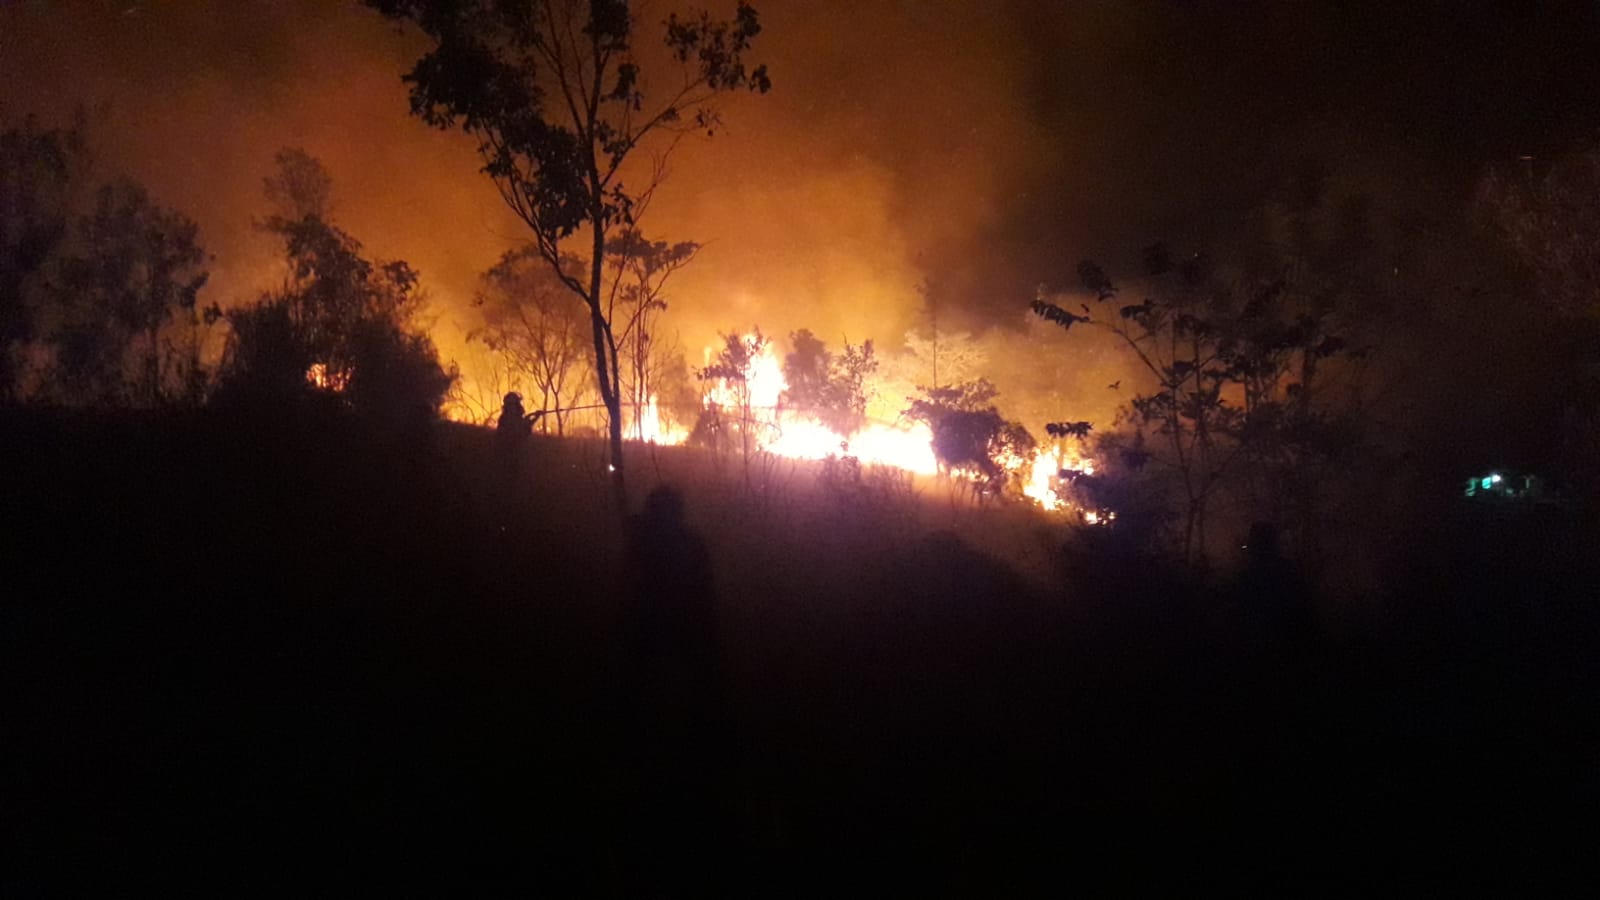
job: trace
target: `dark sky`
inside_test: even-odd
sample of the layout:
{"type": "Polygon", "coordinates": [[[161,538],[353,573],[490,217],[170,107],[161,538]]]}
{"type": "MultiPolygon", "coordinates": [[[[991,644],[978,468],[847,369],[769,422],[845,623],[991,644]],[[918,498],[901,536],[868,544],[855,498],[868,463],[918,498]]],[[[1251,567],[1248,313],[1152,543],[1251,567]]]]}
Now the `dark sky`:
{"type": "Polygon", "coordinates": [[[1443,196],[1456,196],[1490,164],[1553,152],[1583,138],[1600,137],[1600,7],[1594,3],[1387,2],[1303,3],[1165,2],[1072,4],[1069,14],[1021,16],[1028,37],[1030,114],[1049,138],[1047,171],[1062,174],[1012,219],[1013,236],[1023,236],[1043,220],[1046,246],[1065,236],[1067,243],[1097,254],[1155,239],[1205,235],[1221,219],[1250,206],[1305,159],[1315,158],[1331,169],[1375,170],[1391,180],[1425,181],[1443,196]]]}
{"type": "MultiPolygon", "coordinates": [[[[707,241],[707,252],[680,284],[674,310],[690,347],[717,329],[758,321],[775,334],[806,325],[826,335],[892,337],[911,323],[924,276],[981,320],[1010,319],[1039,282],[1060,280],[1082,256],[1113,257],[1157,238],[1197,242],[1222,230],[1304,158],[1425,187],[1447,204],[1489,164],[1548,154],[1600,133],[1600,6],[1593,2],[1272,3],[1181,0],[1051,3],[890,0],[764,0],[760,55],[773,66],[774,92],[731,105],[724,134],[684,146],[647,228],[665,237],[707,241]]],[[[250,228],[274,149],[293,143],[324,159],[334,176],[338,219],[378,254],[416,262],[434,294],[446,352],[476,275],[518,237],[518,227],[480,175],[469,143],[409,120],[399,76],[419,47],[359,5],[317,0],[53,2],[0,0],[0,111],[62,119],[77,102],[96,105],[95,138],[108,170],[128,171],[199,222],[216,260],[215,299],[244,300],[272,278],[272,247],[250,228]]],[[[677,4],[654,2],[640,17],[657,20],[677,4]]]]}

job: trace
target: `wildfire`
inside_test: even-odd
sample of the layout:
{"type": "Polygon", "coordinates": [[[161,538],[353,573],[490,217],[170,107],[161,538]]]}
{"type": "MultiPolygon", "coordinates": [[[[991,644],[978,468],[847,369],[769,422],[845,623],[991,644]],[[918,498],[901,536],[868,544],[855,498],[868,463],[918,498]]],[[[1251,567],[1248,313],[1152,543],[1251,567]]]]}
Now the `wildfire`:
{"type": "Polygon", "coordinates": [[[345,389],[348,379],[340,376],[337,372],[330,372],[326,364],[322,363],[315,363],[306,368],[305,379],[308,384],[319,389],[339,392],[345,389]]]}
{"type": "Polygon", "coordinates": [[[873,423],[847,439],[822,424],[784,412],[775,420],[776,437],[762,448],[774,454],[793,458],[819,460],[831,456],[852,455],[864,463],[889,466],[924,475],[936,475],[938,467],[932,448],[932,434],[925,424],[915,423],[903,429],[873,423]]]}
{"type": "Polygon", "coordinates": [[[671,429],[664,426],[656,396],[652,394],[645,405],[639,409],[635,432],[643,441],[660,445],[674,445],[683,443],[688,437],[688,433],[680,429],[671,429]]]}
{"type": "MultiPolygon", "coordinates": [[[[927,423],[902,420],[896,423],[870,422],[852,435],[844,435],[803,412],[784,406],[783,399],[788,387],[779,358],[770,343],[746,335],[746,345],[752,349],[741,378],[714,378],[707,381],[701,400],[701,411],[715,412],[727,428],[750,441],[750,449],[794,459],[815,460],[845,456],[854,457],[863,464],[890,467],[925,476],[938,475],[941,469],[933,448],[934,435],[927,423]]],[[[1011,483],[1020,486],[1022,495],[1047,511],[1065,514],[1076,512],[1080,520],[1090,525],[1106,525],[1115,519],[1115,512],[1085,508],[1068,499],[1067,485],[1078,475],[1094,475],[1094,459],[1057,449],[1042,448],[1024,456],[1009,454],[996,461],[1011,483]]],[[[638,406],[625,433],[632,439],[664,446],[685,444],[691,431],[680,424],[670,424],[664,419],[657,397],[652,393],[645,404],[638,406]]],[[[307,379],[322,386],[328,381],[323,366],[317,365],[307,372],[307,379]]],[[[948,472],[951,477],[985,481],[981,473],[958,468],[948,472]]],[[[706,349],[708,364],[714,350],[706,349]]]]}
{"type": "MultiPolygon", "coordinates": [[[[938,474],[940,467],[933,449],[933,433],[927,424],[919,422],[893,424],[870,423],[852,436],[842,435],[821,422],[781,405],[788,386],[773,346],[754,335],[746,335],[743,346],[752,351],[742,378],[717,378],[710,382],[703,398],[704,406],[733,416],[758,449],[789,458],[816,460],[848,454],[864,463],[893,467],[924,475],[938,474]]],[[[1009,477],[1021,485],[1023,495],[1048,511],[1065,513],[1077,509],[1083,522],[1093,525],[1106,525],[1116,517],[1110,511],[1081,509],[1063,496],[1062,487],[1076,475],[1093,475],[1095,468],[1093,459],[1060,451],[1037,450],[1025,456],[1010,454],[996,461],[1009,477]]],[[[958,470],[951,475],[982,480],[983,474],[958,470]]],[[[673,442],[680,442],[687,436],[675,433],[673,442]]],[[[705,353],[709,363],[713,351],[709,347],[705,353]]]]}
{"type": "Polygon", "coordinates": [[[742,379],[717,378],[709,382],[703,398],[704,407],[722,409],[737,418],[760,450],[789,458],[819,460],[832,456],[853,456],[864,464],[889,466],[924,475],[937,474],[938,466],[932,447],[933,432],[922,422],[893,425],[870,423],[851,436],[843,435],[810,417],[782,406],[782,398],[788,387],[781,364],[770,343],[761,342],[753,335],[745,337],[746,345],[758,350],[751,355],[742,379]]]}
{"type": "Polygon", "coordinates": [[[1055,485],[1058,469],[1054,470],[1041,459],[1044,454],[1036,454],[1029,468],[1027,477],[1023,484],[1023,493],[1047,510],[1056,511],[1062,508],[1066,503],[1056,494],[1055,485]]]}

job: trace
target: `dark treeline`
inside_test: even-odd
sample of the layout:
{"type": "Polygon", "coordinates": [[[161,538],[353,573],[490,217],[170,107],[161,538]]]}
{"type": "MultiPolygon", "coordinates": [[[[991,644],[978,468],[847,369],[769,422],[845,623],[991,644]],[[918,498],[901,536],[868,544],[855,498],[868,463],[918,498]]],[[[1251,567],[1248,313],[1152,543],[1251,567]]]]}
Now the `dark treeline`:
{"type": "Polygon", "coordinates": [[[227,298],[227,311],[206,293],[208,260],[195,225],[181,213],[164,208],[137,183],[119,176],[103,177],[97,170],[85,124],[49,129],[29,119],[0,133],[0,304],[5,320],[0,360],[0,384],[6,403],[96,409],[174,409],[243,402],[273,408],[322,396],[395,423],[409,415],[435,418],[454,379],[417,323],[420,300],[419,274],[403,261],[370,261],[357,240],[331,223],[331,181],[317,160],[294,148],[277,155],[278,170],[264,180],[263,215],[256,226],[283,242],[282,286],[255,299],[227,298]]]}

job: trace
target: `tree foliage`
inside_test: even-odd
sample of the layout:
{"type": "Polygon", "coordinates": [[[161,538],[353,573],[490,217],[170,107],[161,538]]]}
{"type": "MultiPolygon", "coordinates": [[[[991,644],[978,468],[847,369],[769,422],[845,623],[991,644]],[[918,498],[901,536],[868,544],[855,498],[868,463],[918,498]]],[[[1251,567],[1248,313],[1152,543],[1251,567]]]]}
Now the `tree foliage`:
{"type": "Polygon", "coordinates": [[[209,276],[196,225],[185,216],[154,201],[140,184],[122,177],[96,183],[83,124],[47,130],[28,120],[0,133],[0,396],[77,404],[131,404],[150,406],[172,402],[198,402],[206,385],[199,351],[204,332],[220,315],[215,307],[201,308],[198,297],[209,276]]]}
{"type": "Polygon", "coordinates": [[[415,327],[414,319],[422,303],[418,273],[403,261],[368,260],[358,240],[320,217],[316,210],[327,210],[328,180],[319,163],[299,150],[278,153],[279,175],[267,180],[267,197],[278,209],[262,226],[282,241],[286,268],[284,284],[255,304],[229,313],[233,333],[225,353],[223,376],[230,391],[277,401],[313,389],[337,395],[361,410],[378,414],[408,415],[419,406],[435,414],[456,376],[441,365],[432,342],[415,327]]]}
{"type": "Polygon", "coordinates": [[[768,91],[771,83],[764,66],[749,66],[744,58],[761,29],[755,9],[740,2],[732,19],[718,20],[705,13],[667,17],[661,37],[669,57],[665,66],[648,72],[634,47],[641,27],[626,0],[368,0],[368,4],[391,18],[411,23],[430,39],[432,45],[405,76],[413,114],[436,128],[466,130],[478,143],[484,169],[507,204],[530,229],[535,247],[560,280],[588,306],[598,390],[608,411],[611,465],[618,500],[625,498],[620,330],[608,306],[604,267],[619,231],[635,228],[664,173],[665,158],[681,135],[696,130],[713,133],[719,122],[718,96],[733,90],[768,91]],[[636,173],[624,166],[658,135],[668,140],[652,148],[652,168],[636,173]],[[570,268],[569,240],[583,243],[587,270],[570,268]]]}
{"type": "Polygon", "coordinates": [[[311,218],[326,221],[331,219],[333,213],[332,178],[320,161],[301,148],[285,146],[274,154],[274,171],[263,180],[263,191],[272,211],[265,224],[271,230],[281,230],[285,224],[311,218]]]}
{"type": "Polygon", "coordinates": [[[811,416],[840,435],[849,437],[865,426],[867,405],[870,399],[867,383],[880,366],[871,340],[856,344],[846,343],[842,352],[836,355],[807,328],[791,334],[792,351],[785,356],[783,368],[787,388],[781,400],[786,406],[811,416]]]}
{"type": "Polygon", "coordinates": [[[456,377],[455,368],[442,366],[433,340],[425,333],[389,319],[369,318],[358,323],[350,337],[354,363],[345,392],[352,407],[387,426],[407,427],[436,417],[456,377]]]}
{"type": "Polygon", "coordinates": [[[1093,429],[1093,425],[1090,421],[1048,422],[1045,427],[1047,433],[1050,437],[1058,439],[1072,437],[1081,440],[1086,440],[1093,429]]]}
{"type": "MultiPolygon", "coordinates": [[[[1203,255],[1175,258],[1164,246],[1154,245],[1143,253],[1144,297],[1137,303],[1121,302],[1119,288],[1098,264],[1085,261],[1079,268],[1080,285],[1099,305],[1098,311],[1080,303],[1074,312],[1041,295],[1030,304],[1034,314],[1067,330],[1079,325],[1104,329],[1118,336],[1149,375],[1153,387],[1132,397],[1126,410],[1132,433],[1113,436],[1101,445],[1137,471],[1152,463],[1172,482],[1182,502],[1182,551],[1187,559],[1205,557],[1208,517],[1219,494],[1245,465],[1281,484],[1306,468],[1307,456],[1333,454],[1353,438],[1344,419],[1319,401],[1329,361],[1361,356],[1341,332],[1339,310],[1325,294],[1300,294],[1286,276],[1270,278],[1226,277],[1217,274],[1203,255]]],[[[1053,425],[1049,432],[1086,437],[1092,425],[1086,421],[1053,425]]]]}
{"type": "Polygon", "coordinates": [[[568,408],[577,405],[585,392],[592,359],[588,351],[588,315],[581,302],[563,286],[533,248],[524,247],[505,253],[493,268],[484,273],[474,302],[483,323],[469,333],[469,338],[480,341],[505,359],[515,381],[509,387],[520,387],[524,379],[537,394],[537,409],[551,411],[558,433],[564,433],[568,408]]]}
{"type": "Polygon", "coordinates": [[[611,276],[605,317],[614,325],[621,362],[617,382],[631,409],[636,438],[645,439],[643,410],[672,386],[666,383],[682,373],[682,355],[674,337],[663,332],[659,320],[668,308],[666,286],[672,275],[695,259],[701,245],[691,242],[650,241],[636,228],[623,228],[607,248],[611,276]]]}
{"type": "Polygon", "coordinates": [[[985,378],[941,387],[919,387],[920,397],[913,398],[904,413],[908,418],[928,424],[933,434],[932,447],[939,465],[947,470],[964,472],[974,478],[989,492],[998,494],[1005,488],[1011,472],[1034,452],[1037,442],[1020,423],[1006,420],[994,403],[999,391],[985,378]]]}
{"type": "Polygon", "coordinates": [[[208,278],[197,226],[185,216],[155,204],[140,185],[124,180],[101,186],[93,196],[91,211],[78,222],[74,251],[61,264],[55,298],[58,315],[52,340],[57,349],[54,380],[69,398],[91,402],[114,402],[122,398],[153,406],[174,393],[191,394],[199,363],[191,353],[176,352],[164,339],[165,328],[177,318],[194,325],[197,316],[214,322],[217,312],[197,313],[198,295],[208,278]]]}
{"type": "Polygon", "coordinates": [[[771,340],[757,328],[747,335],[733,332],[722,335],[722,345],[710,364],[700,369],[696,375],[702,383],[714,383],[719,389],[720,399],[707,403],[691,439],[697,442],[705,442],[721,448],[732,434],[737,436],[743,457],[747,460],[757,445],[763,424],[757,414],[751,385],[758,363],[766,353],[771,340]]]}
{"type": "Polygon", "coordinates": [[[81,191],[88,162],[88,144],[81,127],[44,129],[30,118],[19,125],[0,132],[0,399],[15,399],[20,373],[19,351],[35,336],[42,294],[51,270],[67,240],[74,215],[74,192],[81,191]]]}
{"type": "Polygon", "coordinates": [[[403,261],[375,262],[364,257],[361,243],[343,230],[312,215],[299,220],[282,222],[272,228],[282,240],[290,274],[285,286],[276,294],[285,304],[296,331],[318,365],[322,366],[326,383],[337,390],[347,386],[357,367],[357,336],[364,322],[386,321],[399,326],[408,322],[420,303],[418,273],[403,261]]]}

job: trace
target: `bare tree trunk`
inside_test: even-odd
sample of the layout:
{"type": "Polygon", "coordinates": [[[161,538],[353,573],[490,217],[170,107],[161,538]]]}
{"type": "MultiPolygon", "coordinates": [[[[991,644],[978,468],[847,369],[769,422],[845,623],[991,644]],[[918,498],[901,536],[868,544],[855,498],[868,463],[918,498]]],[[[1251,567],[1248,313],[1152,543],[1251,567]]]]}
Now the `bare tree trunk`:
{"type": "Polygon", "coordinates": [[[607,324],[601,310],[600,301],[602,288],[604,239],[597,227],[591,264],[590,296],[591,322],[599,390],[608,415],[609,468],[612,478],[613,498],[617,505],[619,514],[626,515],[627,499],[624,471],[620,386],[614,383],[615,356],[606,332],[607,324]]]}

